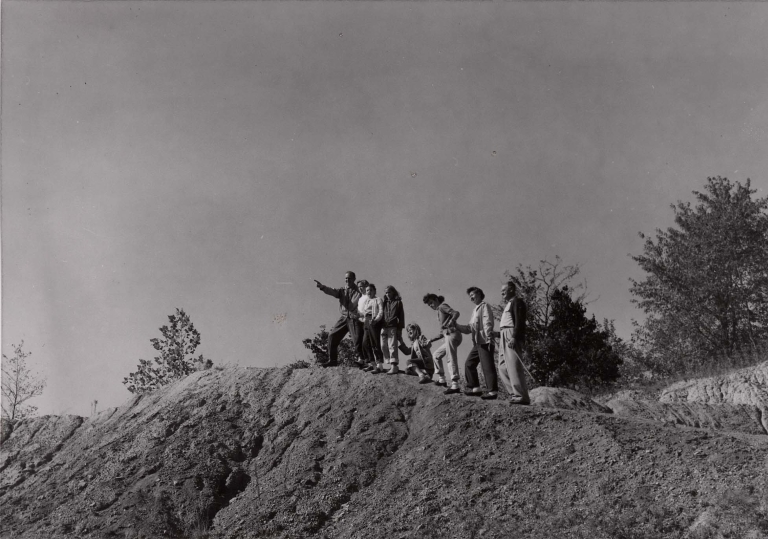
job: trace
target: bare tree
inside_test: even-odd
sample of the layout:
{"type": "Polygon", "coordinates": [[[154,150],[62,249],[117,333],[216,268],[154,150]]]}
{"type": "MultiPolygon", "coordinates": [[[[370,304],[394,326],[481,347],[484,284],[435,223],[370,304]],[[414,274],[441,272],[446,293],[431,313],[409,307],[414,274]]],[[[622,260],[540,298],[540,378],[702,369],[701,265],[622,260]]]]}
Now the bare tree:
{"type": "Polygon", "coordinates": [[[27,367],[26,360],[31,354],[23,351],[23,341],[18,345],[12,345],[15,354],[10,358],[3,353],[2,376],[2,415],[4,419],[11,421],[19,420],[33,415],[37,410],[36,406],[24,404],[27,400],[42,395],[46,380],[37,376],[27,367]]]}

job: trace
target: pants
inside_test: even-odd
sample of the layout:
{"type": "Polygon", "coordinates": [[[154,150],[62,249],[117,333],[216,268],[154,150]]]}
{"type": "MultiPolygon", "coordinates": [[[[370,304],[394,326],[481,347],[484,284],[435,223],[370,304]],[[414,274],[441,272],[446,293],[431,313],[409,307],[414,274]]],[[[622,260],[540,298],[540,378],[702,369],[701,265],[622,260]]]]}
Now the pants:
{"type": "Polygon", "coordinates": [[[338,364],[338,347],[343,338],[349,333],[352,340],[356,354],[360,357],[362,356],[362,350],[363,328],[362,323],[355,319],[342,316],[335,324],[329,332],[328,343],[329,363],[334,364],[338,364]]]}
{"type": "Polygon", "coordinates": [[[511,395],[514,398],[529,402],[530,400],[525,380],[525,375],[521,358],[522,352],[522,343],[513,340],[513,329],[509,328],[500,328],[499,375],[504,386],[511,395]]]}
{"type": "Polygon", "coordinates": [[[458,332],[445,335],[443,344],[438,349],[434,351],[433,356],[439,374],[442,375],[443,369],[443,357],[448,356],[448,375],[452,381],[458,383],[460,379],[457,354],[457,349],[462,341],[462,334],[458,332]]]}
{"type": "Polygon", "coordinates": [[[492,392],[498,392],[496,369],[493,356],[493,349],[491,344],[475,344],[468,356],[465,365],[465,376],[468,388],[476,388],[480,386],[477,368],[479,363],[481,364],[485,381],[486,389],[492,392]]]}
{"type": "Polygon", "coordinates": [[[380,322],[375,324],[371,320],[367,320],[364,324],[364,330],[363,351],[365,355],[365,359],[369,362],[374,363],[383,363],[383,355],[381,347],[381,335],[380,322]]]}
{"type": "Polygon", "coordinates": [[[399,364],[398,349],[398,333],[397,328],[393,327],[388,328],[382,328],[381,333],[381,349],[384,361],[394,365],[399,364]]]}

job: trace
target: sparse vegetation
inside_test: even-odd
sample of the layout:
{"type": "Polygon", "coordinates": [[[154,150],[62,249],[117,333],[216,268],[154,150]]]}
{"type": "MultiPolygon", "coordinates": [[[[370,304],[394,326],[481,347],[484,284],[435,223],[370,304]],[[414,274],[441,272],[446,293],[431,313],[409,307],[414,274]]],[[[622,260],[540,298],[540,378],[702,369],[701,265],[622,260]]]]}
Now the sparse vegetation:
{"type": "MultiPolygon", "coordinates": [[[[319,330],[313,337],[303,339],[302,343],[312,353],[311,357],[315,364],[320,365],[327,363],[329,358],[328,351],[328,332],[325,325],[321,325],[319,330]]],[[[340,343],[338,349],[338,360],[340,365],[353,365],[355,361],[356,356],[351,338],[347,335],[340,343]]]]}
{"type": "Polygon", "coordinates": [[[188,315],[183,310],[177,308],[175,314],[169,316],[170,326],[162,326],[160,329],[163,339],[149,339],[153,346],[161,355],[154,357],[154,364],[148,360],[141,359],[136,372],[130,373],[123,381],[129,391],[138,394],[149,392],[169,384],[198,370],[209,369],[213,366],[213,361],[202,356],[192,357],[200,341],[200,334],[195,328],[188,315]]]}
{"type": "Polygon", "coordinates": [[[42,394],[46,384],[46,380],[33,372],[27,365],[26,360],[32,354],[23,350],[24,340],[17,345],[11,345],[14,352],[10,358],[3,353],[2,374],[2,416],[5,421],[15,421],[34,415],[38,407],[24,403],[29,400],[42,394]]]}

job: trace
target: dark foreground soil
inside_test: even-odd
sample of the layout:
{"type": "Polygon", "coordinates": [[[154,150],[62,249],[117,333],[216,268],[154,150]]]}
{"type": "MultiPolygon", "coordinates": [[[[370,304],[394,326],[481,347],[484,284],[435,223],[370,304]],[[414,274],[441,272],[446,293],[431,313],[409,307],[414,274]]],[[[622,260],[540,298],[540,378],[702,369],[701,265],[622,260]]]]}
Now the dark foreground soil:
{"type": "Polygon", "coordinates": [[[690,427],[592,412],[516,406],[505,400],[489,402],[461,395],[446,396],[435,385],[418,385],[416,377],[376,375],[345,369],[229,369],[199,372],[178,383],[87,420],[76,416],[38,418],[17,424],[0,448],[0,537],[26,538],[85,537],[103,538],[174,537],[196,538],[309,537],[344,538],[535,538],[768,537],[767,474],[768,436],[690,427]]]}

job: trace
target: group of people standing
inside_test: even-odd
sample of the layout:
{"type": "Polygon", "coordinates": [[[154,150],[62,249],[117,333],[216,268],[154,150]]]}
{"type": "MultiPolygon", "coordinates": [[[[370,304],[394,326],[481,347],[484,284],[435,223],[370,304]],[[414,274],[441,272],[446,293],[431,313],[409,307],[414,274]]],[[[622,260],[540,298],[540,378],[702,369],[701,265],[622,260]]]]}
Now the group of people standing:
{"type": "Polygon", "coordinates": [[[512,280],[503,285],[501,293],[505,305],[500,320],[499,331],[494,331],[495,318],[482,290],[474,286],[467,289],[468,298],[475,305],[469,324],[458,324],[460,313],[445,303],[444,297],[429,292],[423,298],[423,303],[436,311],[440,332],[432,338],[427,338],[417,323],[405,324],[403,302],[397,290],[391,285],[386,287],[382,297],[377,297],[376,286],[366,280],[356,281],[355,272],[347,271],[345,275],[345,287],[332,288],[315,281],[321,291],[338,299],[341,316],[330,330],[328,340],[328,360],[324,367],[338,366],[338,348],[342,339],[349,334],[354,344],[357,365],[367,372],[394,375],[400,373],[399,352],[408,355],[406,369],[419,377],[419,383],[426,384],[434,382],[434,375],[438,376],[437,385],[446,387],[445,394],[461,394],[458,360],[458,349],[465,334],[471,335],[472,347],[465,364],[465,395],[491,400],[498,399],[498,377],[510,395],[511,402],[517,404],[530,404],[521,357],[525,336],[526,305],[516,294],[516,285],[512,280]],[[499,339],[498,376],[494,356],[495,338],[499,339]],[[478,366],[482,368],[486,388],[484,392],[480,385],[478,366]],[[403,328],[407,332],[411,344],[405,344],[402,336],[403,328]],[[432,352],[432,342],[443,340],[442,344],[432,352]]]}

